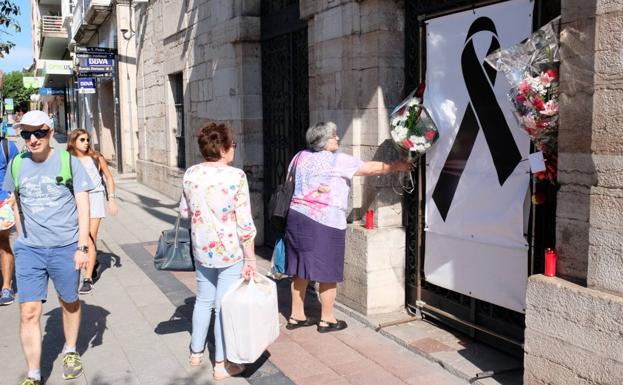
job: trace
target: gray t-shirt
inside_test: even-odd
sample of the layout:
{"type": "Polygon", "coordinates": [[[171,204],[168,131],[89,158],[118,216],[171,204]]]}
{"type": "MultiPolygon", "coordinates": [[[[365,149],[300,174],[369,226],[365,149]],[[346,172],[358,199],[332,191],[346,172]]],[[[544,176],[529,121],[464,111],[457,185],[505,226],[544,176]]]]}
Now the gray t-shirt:
{"type": "MultiPolygon", "coordinates": [[[[39,163],[32,160],[28,155],[22,159],[19,174],[19,195],[22,212],[22,226],[26,231],[20,231],[19,241],[31,247],[58,247],[65,246],[78,241],[78,217],[77,208],[74,197],[66,186],[57,184],[56,178],[60,173],[61,163],[58,151],[54,150],[47,160],[39,163]]],[[[74,193],[84,192],[93,189],[93,184],[81,162],[75,157],[71,155],[71,163],[74,193]]],[[[4,178],[3,189],[9,192],[15,192],[15,186],[10,170],[4,178]]],[[[11,170],[12,164],[6,169],[11,170]]]]}

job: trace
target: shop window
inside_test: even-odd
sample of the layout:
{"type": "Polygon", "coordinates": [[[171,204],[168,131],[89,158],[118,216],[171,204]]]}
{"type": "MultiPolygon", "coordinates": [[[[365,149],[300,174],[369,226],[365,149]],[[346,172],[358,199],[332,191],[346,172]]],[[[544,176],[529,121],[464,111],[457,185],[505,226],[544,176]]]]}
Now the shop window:
{"type": "Polygon", "coordinates": [[[172,130],[175,135],[176,147],[176,166],[183,169],[186,168],[185,139],[184,108],[184,90],[183,75],[181,72],[175,74],[169,75],[170,86],[171,86],[174,119],[172,119],[172,130]]]}

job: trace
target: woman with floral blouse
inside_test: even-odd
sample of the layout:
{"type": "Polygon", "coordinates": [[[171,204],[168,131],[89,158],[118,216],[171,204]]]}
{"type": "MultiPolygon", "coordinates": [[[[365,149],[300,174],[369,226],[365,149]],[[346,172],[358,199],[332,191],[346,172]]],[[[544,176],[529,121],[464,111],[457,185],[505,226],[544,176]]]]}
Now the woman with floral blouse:
{"type": "Polygon", "coordinates": [[[245,172],[229,165],[233,162],[236,145],[231,129],[223,124],[207,123],[199,130],[198,143],[205,162],[190,167],[186,172],[183,179],[183,196],[179,206],[182,217],[190,219],[192,244],[196,267],[197,293],[192,322],[192,332],[189,361],[192,366],[197,366],[202,364],[212,309],[215,313],[214,335],[215,339],[215,349],[214,378],[218,380],[239,374],[244,370],[244,366],[230,363],[225,360],[225,349],[220,309],[223,296],[242,274],[248,280],[256,270],[254,247],[254,240],[256,232],[251,212],[249,189],[245,172]]]}

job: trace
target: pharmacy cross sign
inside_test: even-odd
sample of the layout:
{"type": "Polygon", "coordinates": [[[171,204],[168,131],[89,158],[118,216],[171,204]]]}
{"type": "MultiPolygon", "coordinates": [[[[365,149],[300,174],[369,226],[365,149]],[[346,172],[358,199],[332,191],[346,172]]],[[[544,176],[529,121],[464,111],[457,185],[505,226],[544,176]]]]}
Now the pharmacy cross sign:
{"type": "Polygon", "coordinates": [[[493,88],[496,78],[496,70],[483,63],[477,56],[473,41],[474,34],[487,31],[492,33],[491,41],[487,55],[500,48],[494,23],[489,17],[480,17],[471,24],[461,56],[461,64],[464,81],[469,97],[469,102],[452,146],[433,192],[432,197],[444,221],[447,217],[462,174],[476,140],[480,128],[482,130],[493,159],[500,186],[503,185],[521,160],[521,155],[513,137],[504,115],[497,101],[493,88]]]}

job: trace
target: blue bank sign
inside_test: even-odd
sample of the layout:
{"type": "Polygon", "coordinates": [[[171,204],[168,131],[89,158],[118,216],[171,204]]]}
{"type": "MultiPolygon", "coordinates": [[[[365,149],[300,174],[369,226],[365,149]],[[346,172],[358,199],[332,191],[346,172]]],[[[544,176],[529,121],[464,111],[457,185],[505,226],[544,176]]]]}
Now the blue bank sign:
{"type": "Polygon", "coordinates": [[[79,57],[79,73],[110,73],[113,71],[115,63],[114,58],[108,57],[79,57]]]}
{"type": "Polygon", "coordinates": [[[113,66],[115,61],[111,58],[98,58],[88,57],[90,58],[86,58],[87,64],[89,66],[96,66],[94,67],[101,66],[113,66]]]}
{"type": "Polygon", "coordinates": [[[93,94],[96,92],[95,79],[93,78],[87,77],[89,78],[78,78],[78,93],[83,94],[93,94]]]}
{"type": "Polygon", "coordinates": [[[42,96],[62,96],[66,93],[64,88],[52,88],[44,87],[39,89],[39,95],[42,96]]]}

